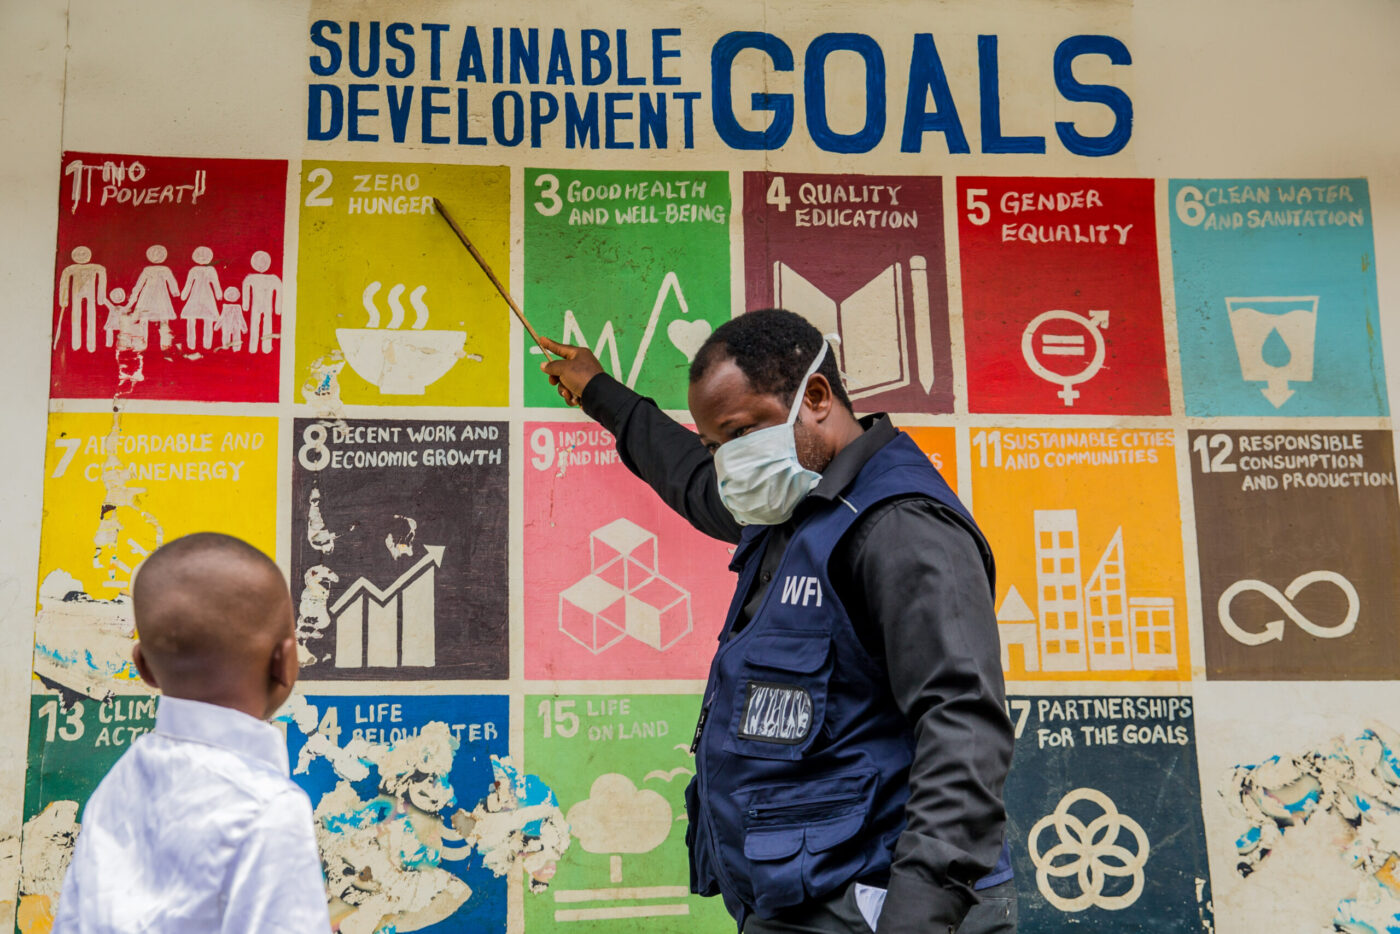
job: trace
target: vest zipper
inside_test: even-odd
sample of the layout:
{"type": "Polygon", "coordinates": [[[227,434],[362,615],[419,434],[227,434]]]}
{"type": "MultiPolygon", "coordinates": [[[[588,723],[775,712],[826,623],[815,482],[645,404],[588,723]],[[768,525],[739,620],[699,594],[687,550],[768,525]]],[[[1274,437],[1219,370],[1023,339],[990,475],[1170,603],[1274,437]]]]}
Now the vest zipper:
{"type": "Polygon", "coordinates": [[[694,734],[693,741],[690,747],[690,753],[693,757],[697,755],[703,730],[709,713],[710,704],[708,700],[702,706],[694,734]]]}
{"type": "Polygon", "coordinates": [[[843,803],[854,803],[861,799],[861,794],[848,792],[809,798],[795,804],[779,804],[759,805],[747,809],[748,816],[755,820],[766,820],[778,817],[804,817],[821,813],[829,810],[829,805],[843,803]]]}

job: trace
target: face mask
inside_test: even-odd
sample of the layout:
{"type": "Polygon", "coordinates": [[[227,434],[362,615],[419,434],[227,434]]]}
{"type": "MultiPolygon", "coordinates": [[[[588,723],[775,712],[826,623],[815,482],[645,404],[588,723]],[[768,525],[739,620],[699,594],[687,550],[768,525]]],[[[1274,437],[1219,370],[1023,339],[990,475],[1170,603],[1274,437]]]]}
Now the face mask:
{"type": "Polygon", "coordinates": [[[801,382],[786,422],[748,433],[721,445],[714,456],[719,492],[723,504],[741,525],[777,525],[790,518],[798,504],[820,481],[821,475],[802,466],[797,455],[794,427],[805,393],[808,381],[820,366],[827,352],[825,338],[818,355],[801,382]]]}

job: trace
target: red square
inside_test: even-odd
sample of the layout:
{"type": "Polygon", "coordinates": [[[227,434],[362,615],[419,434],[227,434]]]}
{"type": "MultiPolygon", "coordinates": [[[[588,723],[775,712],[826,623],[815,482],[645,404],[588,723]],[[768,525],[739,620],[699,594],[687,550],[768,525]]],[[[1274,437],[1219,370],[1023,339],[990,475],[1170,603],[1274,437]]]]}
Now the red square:
{"type": "Polygon", "coordinates": [[[1152,179],[1131,179],[970,177],[959,179],[957,200],[969,403],[972,412],[1059,414],[1168,414],[1170,406],[1166,371],[1152,179]]]}
{"type": "Polygon", "coordinates": [[[274,160],[198,159],[68,152],[63,155],[54,289],[51,396],[57,398],[128,398],[206,401],[274,402],[277,398],[283,310],[283,238],[288,163],[274,160]]]}

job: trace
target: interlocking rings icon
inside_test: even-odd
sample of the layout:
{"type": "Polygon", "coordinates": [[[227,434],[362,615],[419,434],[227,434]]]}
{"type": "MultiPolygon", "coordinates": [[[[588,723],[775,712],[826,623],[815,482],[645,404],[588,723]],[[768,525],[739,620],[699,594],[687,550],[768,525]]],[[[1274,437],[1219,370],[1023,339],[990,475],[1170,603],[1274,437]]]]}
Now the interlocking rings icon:
{"type": "Polygon", "coordinates": [[[1150,851],[1149,841],[1141,826],[1132,818],[1120,812],[1110,797],[1096,789],[1084,787],[1070,791],[1062,798],[1052,813],[1039,820],[1031,830],[1028,840],[1029,854],[1037,870],[1036,880],[1040,893],[1053,905],[1065,912],[1079,912],[1093,905],[1108,910],[1121,910],[1133,904],[1142,893],[1145,881],[1143,869],[1150,851]],[[1086,824],[1071,813],[1069,808],[1082,801],[1096,805],[1103,813],[1086,824]],[[1068,898],[1051,887],[1051,878],[1076,877],[1080,894],[1068,898]],[[1113,877],[1131,879],[1128,890],[1120,894],[1104,895],[1106,881],[1113,877]],[[1059,840],[1042,853],[1039,844],[1041,833],[1049,828],[1054,828],[1059,840]],[[1119,844],[1126,831],[1133,848],[1119,844]]]}
{"type": "Polygon", "coordinates": [[[1359,616],[1360,600],[1357,590],[1347,578],[1336,572],[1328,570],[1316,570],[1297,577],[1282,592],[1267,583],[1252,579],[1246,579],[1235,582],[1220,595],[1217,608],[1221,625],[1232,638],[1245,645],[1259,645],[1272,640],[1282,640],[1286,625],[1284,620],[1278,619],[1267,622],[1261,631],[1254,632],[1246,631],[1237,624],[1230,612],[1232,600],[1245,591],[1256,591],[1275,603],[1288,619],[1304,631],[1318,638],[1339,638],[1352,632],[1359,616]],[[1331,626],[1320,626],[1299,612],[1292,602],[1305,587],[1320,582],[1329,582],[1341,590],[1347,601],[1347,613],[1341,621],[1331,626]]]}

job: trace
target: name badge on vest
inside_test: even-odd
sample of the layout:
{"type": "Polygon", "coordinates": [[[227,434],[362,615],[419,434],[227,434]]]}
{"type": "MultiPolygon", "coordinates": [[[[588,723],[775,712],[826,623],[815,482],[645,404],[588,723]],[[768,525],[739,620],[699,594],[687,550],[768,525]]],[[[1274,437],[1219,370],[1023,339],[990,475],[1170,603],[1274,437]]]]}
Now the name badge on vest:
{"type": "Polygon", "coordinates": [[[739,732],[739,738],[784,744],[795,745],[805,740],[811,728],[813,703],[810,693],[800,686],[750,680],[747,684],[747,695],[739,732]]]}

